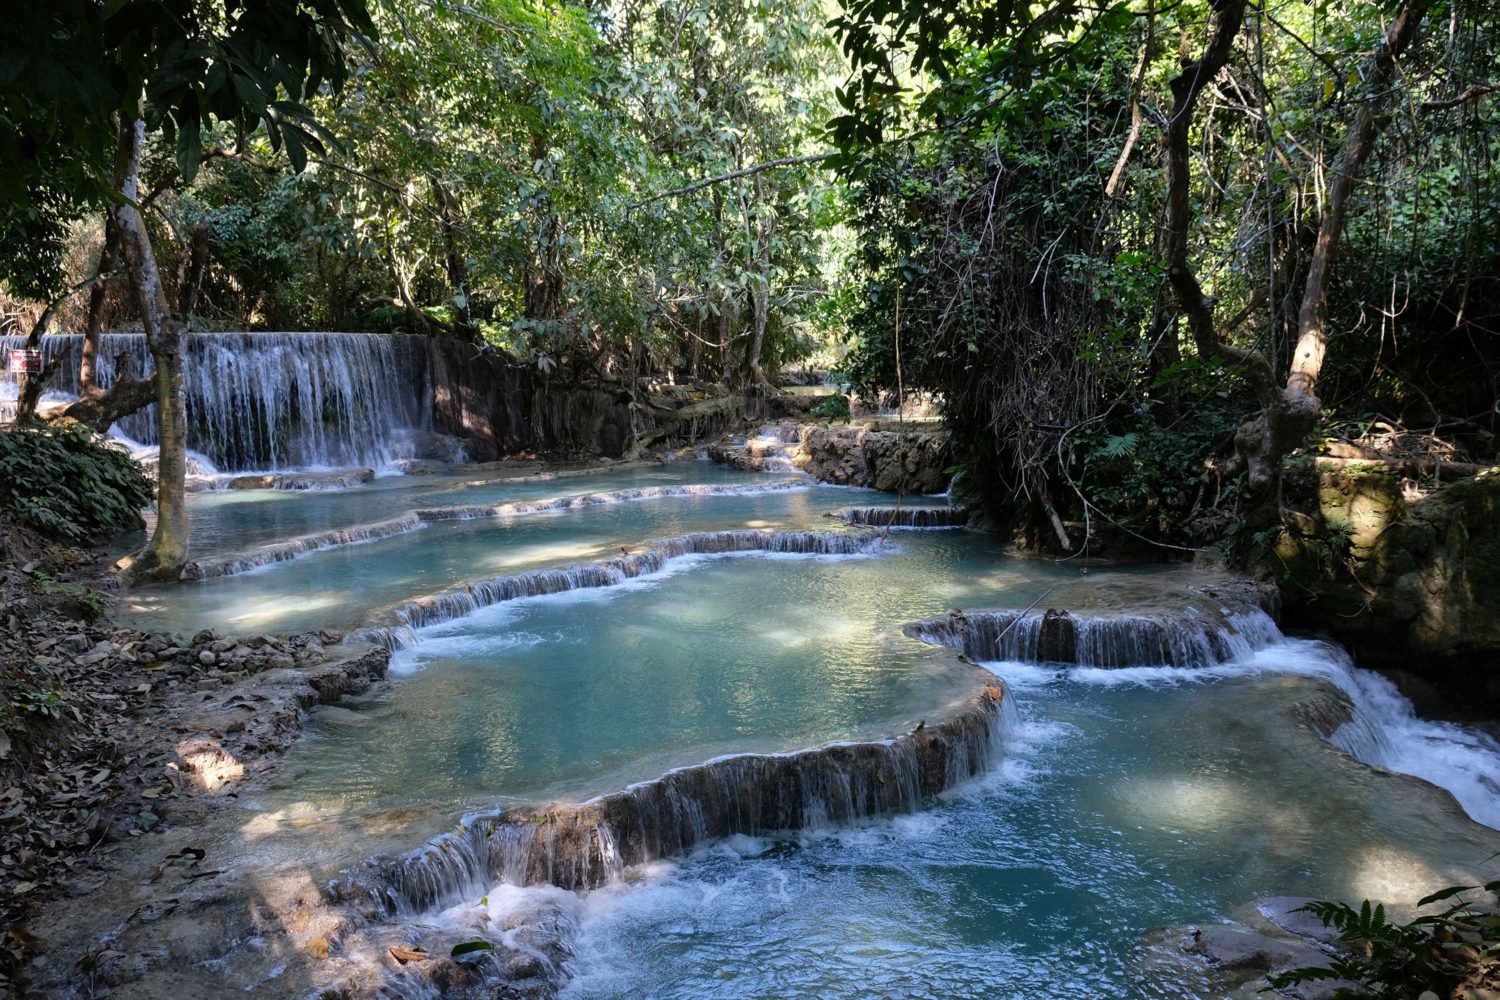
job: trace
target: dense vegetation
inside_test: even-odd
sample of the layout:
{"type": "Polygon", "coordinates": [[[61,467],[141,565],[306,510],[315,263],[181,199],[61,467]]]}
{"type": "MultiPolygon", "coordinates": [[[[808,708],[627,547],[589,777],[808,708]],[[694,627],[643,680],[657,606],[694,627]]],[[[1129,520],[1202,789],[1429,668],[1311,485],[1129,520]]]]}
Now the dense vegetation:
{"type": "Polygon", "coordinates": [[[75,423],[62,423],[0,431],[0,509],[45,538],[65,544],[88,544],[142,527],[141,510],[152,501],[152,485],[140,465],[123,452],[75,423]]]}
{"type": "Polygon", "coordinates": [[[864,0],[839,23],[859,71],[843,96],[848,113],[835,122],[847,160],[868,293],[851,323],[861,345],[846,370],[861,387],[936,390],[974,471],[1025,525],[1057,509],[1112,532],[1186,546],[1221,537],[1251,491],[1275,514],[1281,458],[1314,435],[1359,437],[1376,421],[1446,436],[1486,460],[1495,454],[1500,254],[1493,206],[1500,138],[1487,105],[1497,63],[1497,13],[1489,5],[1374,4],[1116,3],[1088,12],[1074,5],[893,4],[864,0]],[[1311,411],[1285,417],[1310,396],[1311,411]],[[903,77],[903,59],[924,74],[903,77]]]}
{"type": "MultiPolygon", "coordinates": [[[[0,263],[21,329],[161,326],[422,332],[505,349],[545,379],[625,384],[661,375],[758,387],[792,364],[844,354],[840,373],[862,396],[936,395],[966,470],[1002,520],[1040,543],[1073,550],[1099,537],[1177,547],[1270,538],[1299,485],[1283,478],[1283,459],[1308,443],[1384,440],[1488,464],[1496,452],[1500,298],[1499,129],[1493,122],[1500,14],[1479,0],[1261,4],[1240,0],[1119,0],[1101,5],[852,1],[835,14],[805,0],[681,0],[600,8],[557,1],[279,0],[252,17],[240,5],[138,0],[108,9],[80,0],[27,13],[38,22],[9,38],[4,155],[25,165],[6,176],[5,247],[27,246],[0,263]],[[118,202],[122,111],[143,89],[144,146],[133,195],[162,283],[151,309],[119,269],[133,258],[118,202]]],[[[97,426],[157,395],[141,383],[79,417],[97,426]]]]}

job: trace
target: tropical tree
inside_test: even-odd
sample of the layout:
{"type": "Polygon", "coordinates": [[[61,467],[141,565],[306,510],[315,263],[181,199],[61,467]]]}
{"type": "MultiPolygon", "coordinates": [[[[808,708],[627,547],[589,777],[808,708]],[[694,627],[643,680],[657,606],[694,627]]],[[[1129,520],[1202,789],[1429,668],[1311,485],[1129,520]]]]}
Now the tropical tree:
{"type": "Polygon", "coordinates": [[[157,525],[146,548],[127,562],[131,578],[173,576],[187,558],[188,530],[184,492],[186,469],[182,355],[207,241],[179,285],[178,302],[170,302],[142,213],[141,167],[148,135],[159,135],[175,149],[176,166],[189,183],[202,164],[204,129],[220,121],[241,138],[258,131],[299,170],[326,148],[329,134],[313,120],[305,102],[326,87],[337,90],[345,81],[351,46],[375,33],[362,0],[221,0],[120,0],[106,5],[87,0],[21,5],[0,47],[0,103],[6,126],[0,145],[5,183],[4,234],[37,236],[41,242],[40,263],[28,263],[14,253],[0,261],[6,280],[34,290],[56,288],[62,235],[68,223],[90,208],[108,204],[118,253],[128,276],[153,356],[156,397],[161,421],[157,525]]]}

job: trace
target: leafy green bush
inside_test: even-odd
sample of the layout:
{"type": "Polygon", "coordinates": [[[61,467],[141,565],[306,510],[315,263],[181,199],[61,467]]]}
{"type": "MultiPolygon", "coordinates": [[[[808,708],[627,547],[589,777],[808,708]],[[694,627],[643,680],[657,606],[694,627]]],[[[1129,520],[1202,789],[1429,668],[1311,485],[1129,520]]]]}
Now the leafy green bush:
{"type": "Polygon", "coordinates": [[[813,407],[810,412],[814,415],[830,423],[834,421],[849,422],[852,416],[849,398],[841,394],[835,394],[828,397],[813,407]]]}
{"type": "Polygon", "coordinates": [[[153,486],[139,463],[74,421],[0,430],[0,510],[46,537],[62,542],[92,544],[143,526],[140,511],[152,501],[153,486]]]}
{"type": "Polygon", "coordinates": [[[1477,891],[1493,894],[1500,892],[1500,880],[1481,886],[1453,886],[1420,899],[1418,907],[1447,902],[1447,908],[1403,924],[1390,922],[1382,906],[1365,901],[1359,910],[1340,902],[1316,902],[1304,907],[1339,932],[1339,940],[1352,949],[1325,968],[1300,968],[1269,977],[1270,988],[1279,989],[1319,980],[1346,980],[1359,986],[1340,986],[1333,994],[1334,1000],[1409,1000],[1431,992],[1439,997],[1458,996],[1460,987],[1471,987],[1485,994],[1500,980],[1500,907],[1464,898],[1466,893],[1477,891]]]}

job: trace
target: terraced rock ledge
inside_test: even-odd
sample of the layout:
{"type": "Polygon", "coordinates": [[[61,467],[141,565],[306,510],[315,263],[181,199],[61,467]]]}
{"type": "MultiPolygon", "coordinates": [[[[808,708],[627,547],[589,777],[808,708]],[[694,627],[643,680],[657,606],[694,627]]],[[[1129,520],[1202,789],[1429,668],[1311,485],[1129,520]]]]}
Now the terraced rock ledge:
{"type": "Polygon", "coordinates": [[[180,579],[187,581],[211,579],[245,572],[291,560],[310,553],[378,540],[415,531],[428,524],[449,521],[501,518],[613,504],[669,498],[750,495],[791,490],[806,487],[800,478],[757,483],[661,486],[585,494],[531,501],[517,501],[498,504],[476,504],[418,508],[386,520],[302,535],[242,551],[190,562],[181,572],[180,579]]]}

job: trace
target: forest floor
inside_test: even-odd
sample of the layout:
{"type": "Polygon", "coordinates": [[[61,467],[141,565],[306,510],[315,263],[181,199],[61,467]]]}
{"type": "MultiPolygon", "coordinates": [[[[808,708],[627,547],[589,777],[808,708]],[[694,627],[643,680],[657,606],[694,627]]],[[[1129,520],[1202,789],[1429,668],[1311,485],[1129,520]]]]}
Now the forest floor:
{"type": "MultiPolygon", "coordinates": [[[[300,731],[305,708],[362,690],[385,675],[386,651],[333,647],[343,636],[327,632],[286,637],[258,636],[232,641],[205,630],[192,636],[149,633],[116,626],[99,615],[104,598],[85,584],[101,569],[87,554],[52,550],[49,574],[33,561],[0,572],[0,678],[5,694],[0,706],[0,904],[0,989],[14,989],[27,973],[93,976],[114,955],[105,949],[60,955],[31,929],[41,910],[57,900],[88,895],[103,886],[117,854],[172,824],[191,825],[213,806],[206,800],[235,794],[236,783],[269,767],[300,731]]],[[[215,877],[212,859],[189,855],[163,860],[174,884],[215,877]]],[[[115,919],[127,923],[136,916],[121,912],[115,919]]]]}

